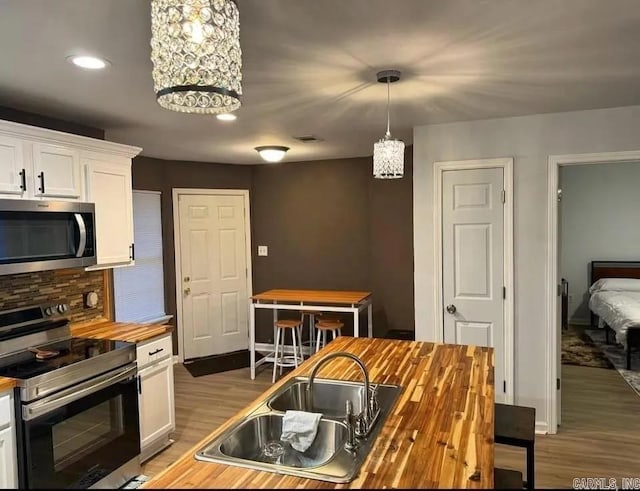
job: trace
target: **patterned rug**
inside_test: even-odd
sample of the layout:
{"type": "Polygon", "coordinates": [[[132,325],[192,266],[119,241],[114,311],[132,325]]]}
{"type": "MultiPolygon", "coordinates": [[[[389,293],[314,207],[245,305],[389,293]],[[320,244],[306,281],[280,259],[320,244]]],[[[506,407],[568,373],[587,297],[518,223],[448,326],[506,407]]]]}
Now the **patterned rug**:
{"type": "Polygon", "coordinates": [[[632,350],[631,357],[631,364],[632,370],[626,370],[626,354],[622,345],[616,344],[613,339],[613,335],[610,335],[611,344],[606,344],[604,330],[600,329],[585,329],[585,333],[589,338],[606,356],[613,364],[615,368],[629,385],[640,395],[640,352],[637,350],[632,350]]]}
{"type": "Polygon", "coordinates": [[[569,326],[568,330],[562,332],[562,345],[561,358],[562,364],[583,366],[609,369],[613,369],[614,365],[609,360],[601,348],[585,333],[586,329],[573,326],[569,326]]]}

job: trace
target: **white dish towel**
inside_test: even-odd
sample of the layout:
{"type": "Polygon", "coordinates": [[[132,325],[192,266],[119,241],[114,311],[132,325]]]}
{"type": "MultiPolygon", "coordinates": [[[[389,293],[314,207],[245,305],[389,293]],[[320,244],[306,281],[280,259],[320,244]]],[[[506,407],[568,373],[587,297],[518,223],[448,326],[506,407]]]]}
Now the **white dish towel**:
{"type": "Polygon", "coordinates": [[[290,443],[293,448],[300,452],[305,452],[312,444],[317,434],[319,424],[322,414],[302,411],[287,410],[283,418],[281,441],[290,443]]]}

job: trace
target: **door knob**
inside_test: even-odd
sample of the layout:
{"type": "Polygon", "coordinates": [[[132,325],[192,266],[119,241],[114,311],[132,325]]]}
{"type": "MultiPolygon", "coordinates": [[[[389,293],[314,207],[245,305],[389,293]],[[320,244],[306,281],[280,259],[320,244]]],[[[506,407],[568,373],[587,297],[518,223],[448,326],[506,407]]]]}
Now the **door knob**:
{"type": "Polygon", "coordinates": [[[184,277],[184,282],[188,282],[190,281],[190,277],[189,276],[185,276],[187,277],[184,277]]]}
{"type": "Polygon", "coordinates": [[[189,295],[191,292],[190,288],[186,288],[184,291],[184,293],[185,295],[189,295]]]}
{"type": "Polygon", "coordinates": [[[446,311],[450,314],[455,314],[457,310],[456,306],[452,304],[446,306],[446,311]]]}

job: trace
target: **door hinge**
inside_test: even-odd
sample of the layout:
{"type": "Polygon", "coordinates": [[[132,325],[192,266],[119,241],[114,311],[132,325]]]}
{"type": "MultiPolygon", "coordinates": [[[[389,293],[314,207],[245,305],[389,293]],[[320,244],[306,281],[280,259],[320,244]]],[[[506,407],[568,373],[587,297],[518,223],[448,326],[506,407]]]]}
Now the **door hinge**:
{"type": "Polygon", "coordinates": [[[503,286],[502,291],[503,300],[504,299],[506,299],[506,286],[503,286]]]}
{"type": "Polygon", "coordinates": [[[505,204],[506,202],[506,190],[503,189],[502,192],[502,197],[501,195],[502,201],[502,203],[505,204]]]}
{"type": "Polygon", "coordinates": [[[503,392],[506,393],[506,381],[503,381],[503,392]]]}
{"type": "Polygon", "coordinates": [[[557,378],[556,381],[557,390],[560,390],[560,378],[557,378]]]}

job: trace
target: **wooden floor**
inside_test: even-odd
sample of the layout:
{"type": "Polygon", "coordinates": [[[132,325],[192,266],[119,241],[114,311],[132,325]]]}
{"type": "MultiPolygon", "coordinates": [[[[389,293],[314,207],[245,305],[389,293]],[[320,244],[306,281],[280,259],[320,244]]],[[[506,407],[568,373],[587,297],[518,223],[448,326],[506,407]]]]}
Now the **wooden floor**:
{"type": "MultiPolygon", "coordinates": [[[[640,398],[614,370],[562,365],[563,401],[562,424],[557,435],[551,436],[538,435],[536,442],[536,487],[559,487],[570,488],[574,477],[640,477],[640,398]]],[[[176,443],[143,465],[143,473],[152,476],[167,466],[198,442],[213,429],[250,402],[271,385],[271,371],[261,370],[255,381],[251,381],[247,369],[193,378],[182,365],[175,365],[176,443]]],[[[525,471],[523,450],[496,445],[496,466],[525,471]]]]}

